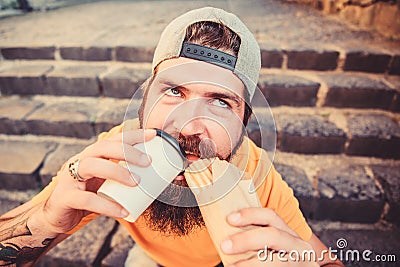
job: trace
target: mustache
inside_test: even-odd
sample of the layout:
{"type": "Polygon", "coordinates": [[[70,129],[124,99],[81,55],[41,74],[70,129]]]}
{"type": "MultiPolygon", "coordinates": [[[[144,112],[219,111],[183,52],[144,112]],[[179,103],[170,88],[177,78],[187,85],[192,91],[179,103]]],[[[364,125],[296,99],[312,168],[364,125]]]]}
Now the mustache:
{"type": "Polygon", "coordinates": [[[181,146],[185,151],[186,152],[194,155],[198,157],[200,157],[200,146],[201,140],[199,136],[197,135],[195,135],[185,136],[179,133],[177,137],[176,138],[181,146]]]}
{"type": "Polygon", "coordinates": [[[191,154],[200,158],[212,158],[216,156],[216,149],[212,141],[209,139],[202,140],[198,135],[195,135],[185,136],[179,133],[176,138],[181,146],[185,151],[186,152],[191,154]]]}

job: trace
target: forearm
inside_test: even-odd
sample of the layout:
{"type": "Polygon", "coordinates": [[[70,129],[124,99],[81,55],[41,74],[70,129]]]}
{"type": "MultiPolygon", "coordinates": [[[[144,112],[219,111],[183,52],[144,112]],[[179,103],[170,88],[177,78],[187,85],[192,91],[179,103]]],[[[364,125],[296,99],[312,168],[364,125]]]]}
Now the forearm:
{"type": "Polygon", "coordinates": [[[18,215],[11,217],[0,217],[0,266],[31,266],[45,253],[57,237],[59,234],[50,231],[44,220],[40,206],[31,207],[18,215]]]}

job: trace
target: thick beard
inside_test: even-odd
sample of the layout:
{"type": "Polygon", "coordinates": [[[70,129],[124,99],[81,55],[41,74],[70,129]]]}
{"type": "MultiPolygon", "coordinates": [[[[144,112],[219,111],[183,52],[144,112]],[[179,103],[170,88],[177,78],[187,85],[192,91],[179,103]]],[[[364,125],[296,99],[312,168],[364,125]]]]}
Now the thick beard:
{"type": "MultiPolygon", "coordinates": [[[[180,181],[173,181],[147,209],[142,215],[151,230],[159,232],[164,236],[173,236],[178,237],[185,236],[206,226],[195,198],[191,190],[187,190],[188,184],[184,179],[180,181]],[[167,204],[164,202],[173,203],[173,204],[167,204]]],[[[221,155],[215,154],[215,148],[204,144],[200,147],[201,140],[199,136],[184,136],[180,134],[169,133],[178,140],[182,148],[186,151],[200,158],[217,157],[223,160],[229,160],[243,141],[243,130],[242,134],[237,145],[233,149],[231,154],[226,157],[222,157],[221,155]]],[[[142,126],[142,114],[138,115],[142,126]]]]}
{"type": "Polygon", "coordinates": [[[174,201],[179,202],[187,200],[191,202],[196,201],[193,192],[184,188],[188,186],[185,180],[172,182],[175,185],[169,185],[162,193],[146,210],[143,214],[148,226],[154,231],[157,231],[161,233],[165,236],[185,236],[194,231],[200,229],[205,226],[205,224],[201,213],[199,207],[195,206],[191,207],[184,207],[177,205],[173,205],[167,204],[158,199],[167,198],[169,202],[174,201]]]}
{"type": "MultiPolygon", "coordinates": [[[[179,181],[173,181],[147,209],[143,214],[148,226],[154,231],[158,231],[167,236],[184,236],[205,226],[205,224],[195,198],[191,190],[188,190],[188,183],[184,180],[179,181]],[[167,205],[165,202],[172,203],[167,205]]],[[[192,136],[186,137],[180,134],[175,136],[184,150],[188,151],[192,154],[201,157],[199,147],[201,140],[198,136],[192,136]]]]}

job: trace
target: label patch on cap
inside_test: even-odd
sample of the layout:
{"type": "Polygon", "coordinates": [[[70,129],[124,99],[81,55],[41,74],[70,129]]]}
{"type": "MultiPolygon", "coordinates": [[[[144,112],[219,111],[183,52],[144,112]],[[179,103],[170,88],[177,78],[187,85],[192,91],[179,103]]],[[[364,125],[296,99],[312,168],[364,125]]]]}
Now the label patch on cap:
{"type": "Polygon", "coordinates": [[[192,43],[184,42],[181,51],[180,56],[203,61],[217,65],[228,69],[233,71],[236,63],[237,57],[234,56],[216,49],[192,43]]]}

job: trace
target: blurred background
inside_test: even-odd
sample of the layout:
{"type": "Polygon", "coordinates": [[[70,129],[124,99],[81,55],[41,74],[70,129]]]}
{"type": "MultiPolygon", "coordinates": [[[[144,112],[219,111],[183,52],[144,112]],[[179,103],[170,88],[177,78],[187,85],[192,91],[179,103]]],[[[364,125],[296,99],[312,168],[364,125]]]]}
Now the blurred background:
{"type": "MultiPolygon", "coordinates": [[[[123,121],[126,108],[137,88],[150,74],[152,55],[160,34],[170,20],[191,9],[206,6],[219,7],[238,15],[255,35],[261,47],[262,69],[258,86],[271,106],[277,129],[277,147],[274,160],[275,166],[292,188],[309,223],[327,246],[340,251],[347,266],[400,266],[394,262],[368,262],[360,257],[364,250],[372,250],[371,260],[377,255],[395,256],[400,263],[400,113],[400,1],[348,0],[292,0],[138,1],[114,1],[0,0],[0,214],[28,200],[47,184],[66,160],[96,140],[96,136],[123,121]],[[346,258],[346,251],[359,250],[359,260],[346,258]]],[[[113,219],[100,217],[51,251],[41,262],[39,266],[122,266],[134,242],[113,219]]],[[[259,142],[261,133],[253,118],[248,127],[248,134],[255,142],[259,142]]],[[[268,112],[264,107],[256,105],[257,112],[268,112]]]]}

